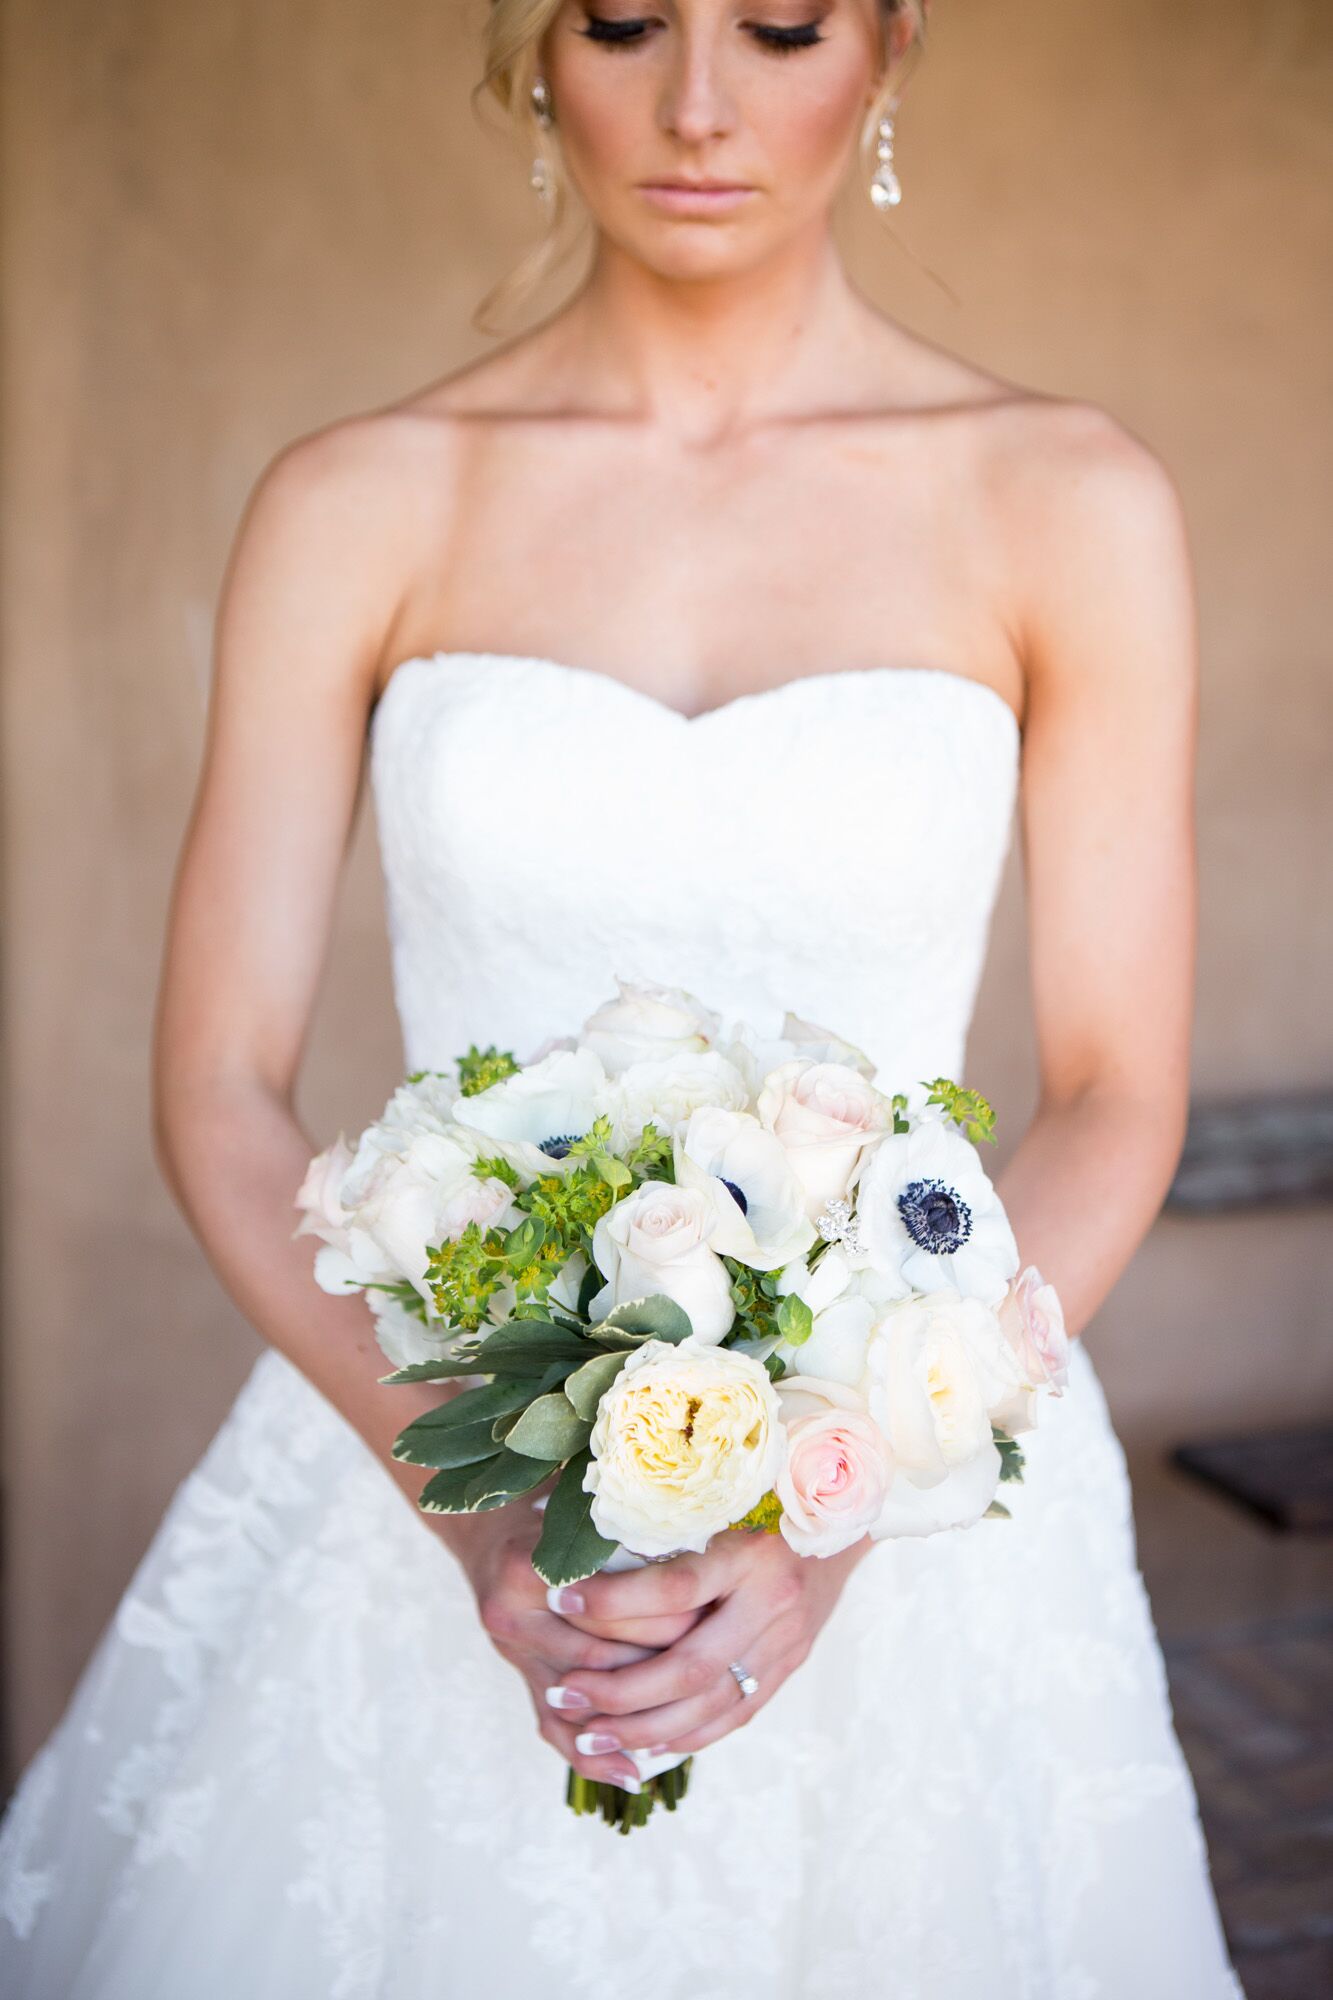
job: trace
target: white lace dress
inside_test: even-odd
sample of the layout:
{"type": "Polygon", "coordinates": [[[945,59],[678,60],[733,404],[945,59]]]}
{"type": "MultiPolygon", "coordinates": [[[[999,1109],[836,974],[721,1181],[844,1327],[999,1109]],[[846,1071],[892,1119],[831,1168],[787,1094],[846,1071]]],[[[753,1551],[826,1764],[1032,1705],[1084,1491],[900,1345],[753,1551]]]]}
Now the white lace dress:
{"type": "MultiPolygon", "coordinates": [[[[1070,1393],[1044,1405],[1010,1521],[879,1547],[856,1569],[809,1659],[750,1725],[700,1754],[685,1807],[624,1839],[563,1807],[563,1767],[535,1734],[526,1691],[480,1630],[466,1580],[359,1439],[276,1352],[261,1358],[207,1454],[179,1490],[56,1731],[27,1769],[0,1829],[0,1991],[10,2000],[512,2000],[651,1994],[658,2000],[1225,2000],[1240,1994],[1220,1934],[1191,1784],[1171,1727],[1163,1667],[1135,1560],[1125,1468],[1089,1357],[1077,1348],[1070,1393]]],[[[529,1055],[549,1034],[574,1029],[621,975],[685,985],[722,1012],[774,1025],[787,1006],[852,1038],[896,1081],[962,1072],[965,1039],[1015,799],[1020,746],[1016,716],[994,690],[938,669],[839,670],[738,699],[693,721],[605,676],[548,661],[444,653],[403,663],[373,715],[371,753],[407,1068],[431,1067],[480,1039],[529,1055]]]]}

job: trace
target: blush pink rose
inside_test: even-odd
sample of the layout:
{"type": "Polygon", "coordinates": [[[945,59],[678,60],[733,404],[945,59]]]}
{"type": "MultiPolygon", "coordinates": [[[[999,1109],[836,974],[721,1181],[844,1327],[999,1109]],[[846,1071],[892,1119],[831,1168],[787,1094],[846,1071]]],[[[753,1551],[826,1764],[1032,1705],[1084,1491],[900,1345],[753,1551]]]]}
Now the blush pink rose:
{"type": "Polygon", "coordinates": [[[838,1382],[795,1376],[778,1384],[786,1428],[787,1456],[773,1487],[782,1505],[781,1533],[798,1555],[832,1557],[862,1538],[881,1512],[894,1472],[894,1459],[886,1440],[854,1391],[838,1382]]]}
{"type": "Polygon", "coordinates": [[[1037,1268],[1029,1264],[1021,1271],[998,1308],[999,1322],[1030,1384],[1035,1388],[1045,1386],[1058,1396],[1067,1385],[1070,1346],[1059,1296],[1053,1286],[1043,1281],[1037,1268]]]}

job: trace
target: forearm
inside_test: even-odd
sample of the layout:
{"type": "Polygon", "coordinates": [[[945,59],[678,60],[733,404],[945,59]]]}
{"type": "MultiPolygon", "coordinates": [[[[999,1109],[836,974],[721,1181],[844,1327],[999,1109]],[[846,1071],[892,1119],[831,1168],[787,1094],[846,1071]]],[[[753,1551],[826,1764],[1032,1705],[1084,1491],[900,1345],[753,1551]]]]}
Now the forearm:
{"type": "Polygon", "coordinates": [[[257,1331],[300,1370],[359,1433],[413,1503],[430,1473],[392,1460],[389,1449],[400,1428],[424,1410],[438,1404],[446,1390],[430,1384],[386,1388],[378,1379],[390,1369],[376,1341],[370,1310],[361,1294],[340,1298],[322,1292],[312,1275],[317,1240],[309,1234],[291,1237],[299,1216],[293,1201],[314,1148],[287,1107],[257,1080],[233,1084],[213,1083],[181,1094],[158,1118],[155,1149],[164,1177],[229,1295],[257,1331]]]}
{"type": "Polygon", "coordinates": [[[1069,1102],[1041,1107],[996,1183],[1014,1231],[1023,1265],[1034,1263],[1059,1294],[1069,1334],[1080,1334],[1120,1277],[1157,1216],[1178,1161],[1183,1137],[1183,1114],[1109,1087],[1091,1088],[1069,1102]]]}

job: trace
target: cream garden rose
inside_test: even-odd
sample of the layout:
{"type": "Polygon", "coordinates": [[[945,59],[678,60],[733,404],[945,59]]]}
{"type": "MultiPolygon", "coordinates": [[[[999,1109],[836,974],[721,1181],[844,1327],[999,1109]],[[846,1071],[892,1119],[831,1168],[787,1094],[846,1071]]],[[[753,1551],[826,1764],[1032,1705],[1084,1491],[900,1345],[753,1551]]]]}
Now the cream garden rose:
{"type": "Polygon", "coordinates": [[[603,1319],[615,1304],[657,1293],[665,1294],[685,1310],[697,1339],[715,1344],[729,1332],[735,1316],[728,1271],[709,1241],[718,1219],[714,1201],[706,1189],[648,1181],[617,1203],[594,1225],[592,1258],[607,1281],[589,1303],[592,1320],[603,1319]]]}
{"type": "Polygon", "coordinates": [[[590,1441],[591,1458],[582,1483],[593,1496],[590,1515],[599,1533],[644,1557],[705,1550],[711,1537],[740,1521],[775,1484],[786,1451],[780,1399],[762,1364],[734,1350],[708,1345],[693,1336],[676,1345],[651,1339],[635,1350],[600,1402],[590,1441]]]}

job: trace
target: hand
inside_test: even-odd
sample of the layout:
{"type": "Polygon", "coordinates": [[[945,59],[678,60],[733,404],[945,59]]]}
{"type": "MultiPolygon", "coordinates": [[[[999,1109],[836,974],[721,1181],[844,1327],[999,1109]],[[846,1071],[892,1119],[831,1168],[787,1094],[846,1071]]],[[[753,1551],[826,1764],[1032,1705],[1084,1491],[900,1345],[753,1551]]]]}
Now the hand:
{"type": "Polygon", "coordinates": [[[574,1620],[585,1631],[622,1633],[646,1629],[641,1621],[693,1615],[686,1633],[645,1660],[617,1665],[590,1660],[565,1673],[547,1698],[563,1713],[574,1713],[573,1700],[581,1695],[588,1701],[575,1740],[580,1754],[603,1757],[627,1750],[695,1752],[751,1720],[806,1657],[839,1597],[847,1576],[872,1546],[867,1538],[831,1558],[801,1558],[777,1535],[730,1530],[714,1539],[707,1552],[628,1572],[597,1575],[573,1587],[584,1603],[574,1620]],[[728,1667],[740,1662],[760,1681],[757,1695],[744,1697],[728,1667]]]}
{"type": "MultiPolygon", "coordinates": [[[[532,1567],[531,1557],[542,1523],[533,1508],[519,1503],[479,1515],[424,1515],[460,1562],[472,1586],[483,1626],[499,1653],[526,1680],[541,1734],[565,1761],[589,1778],[637,1786],[637,1774],[631,1761],[620,1755],[586,1755],[575,1746],[582,1724],[577,1715],[565,1716],[546,1698],[571,1669],[608,1670],[648,1659],[650,1648],[615,1637],[602,1637],[580,1629],[548,1607],[547,1588],[532,1567]]],[[[693,1621],[676,1620],[677,1629],[693,1621]]]]}

